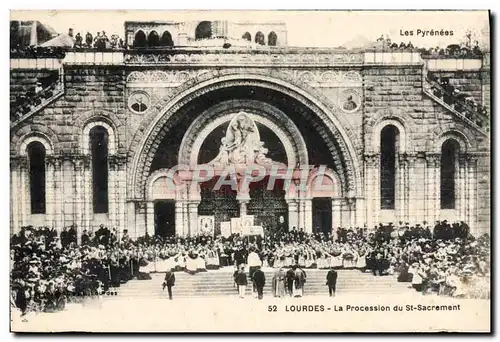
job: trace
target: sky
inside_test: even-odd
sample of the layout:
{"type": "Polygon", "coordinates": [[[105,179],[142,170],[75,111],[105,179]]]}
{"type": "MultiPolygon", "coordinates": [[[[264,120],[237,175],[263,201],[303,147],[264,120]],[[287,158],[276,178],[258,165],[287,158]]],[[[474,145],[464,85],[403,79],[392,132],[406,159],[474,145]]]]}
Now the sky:
{"type": "Polygon", "coordinates": [[[339,46],[352,40],[358,40],[360,36],[375,41],[382,33],[398,43],[411,41],[414,46],[427,47],[444,46],[462,41],[467,31],[471,30],[477,39],[483,44],[490,40],[482,32],[488,28],[488,12],[484,11],[356,11],[215,11],[135,11],[131,10],[109,11],[81,11],[71,10],[55,11],[39,10],[37,11],[11,11],[11,20],[38,20],[51,26],[60,33],[66,33],[70,27],[83,35],[89,30],[94,36],[96,32],[104,30],[108,36],[112,34],[124,35],[124,22],[130,20],[143,21],[154,20],[177,21],[218,20],[262,22],[272,21],[285,22],[287,29],[288,46],[331,47],[339,46]],[[423,30],[453,31],[453,36],[417,36],[417,29],[423,30]],[[413,36],[402,36],[401,31],[413,31],[413,36]]]}

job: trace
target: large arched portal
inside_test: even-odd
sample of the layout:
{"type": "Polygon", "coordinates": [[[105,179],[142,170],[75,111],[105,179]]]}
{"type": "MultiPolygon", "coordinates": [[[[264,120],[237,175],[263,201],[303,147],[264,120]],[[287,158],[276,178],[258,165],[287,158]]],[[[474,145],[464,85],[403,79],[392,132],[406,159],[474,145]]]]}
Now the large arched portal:
{"type": "MultiPolygon", "coordinates": [[[[250,82],[244,79],[206,88],[195,96],[191,95],[177,101],[174,107],[159,115],[143,139],[139,149],[135,154],[130,183],[135,202],[136,224],[144,217],[146,221],[145,228],[150,234],[154,232],[154,199],[148,197],[146,189],[151,186],[149,175],[164,172],[165,176],[180,164],[192,169],[194,164],[206,164],[218,157],[232,120],[242,111],[254,122],[268,159],[285,166],[277,171],[285,176],[268,189],[259,183],[266,183],[270,175],[268,169],[264,179],[257,180],[246,190],[240,188],[242,173],[238,171],[235,188],[225,186],[213,192],[213,179],[194,180],[192,174],[180,172],[184,176],[181,187],[175,191],[175,210],[176,234],[189,235],[202,233],[208,222],[214,223],[213,233],[223,233],[223,221],[231,225],[231,219],[248,215],[254,216],[254,224],[277,228],[280,224],[311,232],[313,223],[313,200],[310,189],[312,176],[311,172],[323,168],[335,176],[333,182],[326,182],[332,189],[321,194],[321,198],[332,203],[332,226],[354,223],[350,220],[354,218],[352,200],[355,196],[357,180],[355,174],[357,170],[354,152],[347,147],[349,143],[342,136],[325,114],[321,118],[308,101],[300,101],[289,92],[281,92],[278,87],[269,87],[263,82],[250,82]],[[224,203],[222,212],[217,214],[216,201],[224,203]],[[274,223],[271,212],[280,219],[274,223]],[[201,224],[200,218],[209,218],[201,224]],[[286,191],[278,188],[286,185],[286,191]],[[286,173],[291,174],[286,182],[286,173]]],[[[214,177],[231,177],[215,172],[214,177]]]]}

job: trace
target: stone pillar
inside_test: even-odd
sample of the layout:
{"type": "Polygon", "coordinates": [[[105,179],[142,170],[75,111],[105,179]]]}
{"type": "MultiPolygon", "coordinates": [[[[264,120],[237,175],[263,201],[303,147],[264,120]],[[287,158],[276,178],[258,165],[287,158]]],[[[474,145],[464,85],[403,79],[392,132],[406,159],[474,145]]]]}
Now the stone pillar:
{"type": "Polygon", "coordinates": [[[188,222],[189,232],[189,236],[193,236],[197,235],[199,231],[198,226],[198,206],[200,202],[198,201],[190,201],[187,205],[188,212],[188,216],[189,224],[188,222]]]}
{"type": "Polygon", "coordinates": [[[85,195],[84,197],[83,206],[84,211],[83,218],[83,222],[86,229],[93,231],[93,223],[92,225],[93,217],[93,199],[92,180],[92,176],[91,155],[82,156],[83,166],[83,174],[84,186],[83,190],[85,195]]]}
{"type": "Polygon", "coordinates": [[[149,201],[147,202],[146,203],[146,209],[145,213],[146,219],[146,231],[148,235],[153,236],[155,233],[155,226],[154,207],[154,203],[153,201],[149,201]]]}
{"type": "Polygon", "coordinates": [[[398,154],[396,167],[395,184],[395,216],[398,221],[402,221],[403,223],[408,222],[409,218],[408,219],[407,196],[407,191],[410,185],[407,178],[408,170],[408,155],[405,153],[398,154]]]}
{"type": "Polygon", "coordinates": [[[374,225],[378,223],[378,214],[380,210],[380,190],[378,185],[379,181],[379,173],[380,158],[379,154],[368,154],[364,156],[365,166],[365,187],[366,219],[366,223],[369,229],[372,229],[374,225]]]}
{"type": "Polygon", "coordinates": [[[28,157],[24,156],[19,158],[19,167],[20,199],[20,208],[19,206],[20,214],[20,227],[25,226],[27,223],[28,214],[31,213],[30,197],[29,188],[28,170],[29,168],[27,158],[28,157]]]}
{"type": "Polygon", "coordinates": [[[183,225],[184,220],[183,201],[179,200],[178,199],[175,203],[175,231],[176,235],[183,236],[185,235],[184,230],[184,223],[183,225]]]}
{"type": "Polygon", "coordinates": [[[11,168],[10,172],[11,182],[11,233],[17,233],[20,229],[20,223],[21,219],[20,210],[20,203],[21,199],[20,192],[20,186],[19,175],[20,163],[19,158],[11,158],[11,168]]]}
{"type": "Polygon", "coordinates": [[[117,161],[116,156],[110,155],[108,158],[108,163],[109,167],[108,172],[108,210],[109,220],[112,226],[115,227],[117,226],[117,214],[116,207],[117,201],[116,203],[117,191],[117,179],[116,175],[117,171],[117,161]]]}
{"type": "Polygon", "coordinates": [[[439,202],[440,190],[437,181],[439,179],[437,175],[440,165],[440,154],[434,153],[426,153],[425,157],[426,159],[426,177],[424,187],[425,185],[425,199],[426,197],[425,205],[426,219],[430,224],[432,226],[438,218],[438,212],[440,204],[439,202]]]}
{"type": "Polygon", "coordinates": [[[117,222],[118,228],[122,230],[126,228],[126,215],[125,211],[126,193],[126,164],[127,160],[125,156],[118,159],[117,168],[117,196],[116,200],[117,204],[117,222]]]}
{"type": "Polygon", "coordinates": [[[341,218],[342,214],[342,206],[341,199],[339,198],[333,198],[332,201],[332,234],[336,234],[337,228],[342,226],[343,223],[341,218]]]}
{"type": "Polygon", "coordinates": [[[295,199],[287,199],[288,209],[288,223],[289,227],[299,227],[299,204],[297,200],[295,199]]]}
{"type": "Polygon", "coordinates": [[[127,222],[126,229],[128,229],[130,236],[135,239],[140,236],[137,227],[135,219],[136,217],[135,202],[131,201],[128,201],[126,205],[127,207],[127,222]]]}
{"type": "Polygon", "coordinates": [[[84,191],[85,187],[84,166],[84,162],[82,158],[74,158],[75,182],[75,196],[74,223],[77,229],[77,238],[78,244],[80,244],[81,234],[82,230],[86,228],[83,214],[84,210],[85,195],[84,191]]]}
{"type": "Polygon", "coordinates": [[[57,231],[60,231],[64,225],[64,202],[63,198],[64,192],[64,179],[63,162],[63,158],[54,159],[55,173],[55,215],[54,226],[57,231]]]}
{"type": "Polygon", "coordinates": [[[304,228],[304,232],[309,234],[313,232],[312,221],[312,198],[308,197],[302,200],[303,214],[303,226],[298,228],[304,228]]]}
{"type": "Polygon", "coordinates": [[[467,186],[468,190],[467,199],[467,204],[466,223],[469,225],[471,234],[477,236],[477,223],[476,225],[477,217],[477,178],[477,156],[469,154],[467,156],[467,186]]]}
{"type": "Polygon", "coordinates": [[[457,208],[458,219],[461,220],[466,221],[467,204],[468,187],[467,174],[466,155],[461,153],[459,156],[458,167],[459,165],[459,173],[458,171],[459,179],[457,186],[458,185],[458,190],[456,193],[460,199],[459,201],[460,205],[457,208]]]}
{"type": "Polygon", "coordinates": [[[148,232],[147,227],[146,202],[142,201],[133,202],[135,203],[135,221],[136,231],[138,235],[138,237],[143,236],[148,232]]]}
{"type": "Polygon", "coordinates": [[[46,168],[45,172],[46,172],[45,184],[46,188],[46,196],[45,200],[46,204],[45,225],[54,227],[55,207],[55,175],[54,168],[55,170],[54,160],[53,156],[46,156],[45,166],[46,168]]]}

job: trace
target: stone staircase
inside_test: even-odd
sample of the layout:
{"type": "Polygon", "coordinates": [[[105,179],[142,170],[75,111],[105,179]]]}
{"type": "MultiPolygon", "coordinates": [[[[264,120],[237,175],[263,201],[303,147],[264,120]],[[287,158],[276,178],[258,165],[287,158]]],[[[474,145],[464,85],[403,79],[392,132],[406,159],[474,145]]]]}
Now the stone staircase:
{"type": "Polygon", "coordinates": [[[429,79],[425,79],[423,85],[423,92],[429,97],[433,100],[438,103],[466,123],[474,128],[481,133],[486,136],[488,135],[489,127],[489,120],[488,116],[477,112],[470,108],[464,103],[460,103],[461,109],[460,111],[456,109],[454,104],[449,104],[444,101],[444,97],[445,91],[439,84],[429,79]]]}
{"type": "MultiPolygon", "coordinates": [[[[175,272],[176,282],[173,292],[175,297],[204,297],[227,296],[237,296],[237,290],[232,280],[233,268],[229,267],[219,270],[211,271],[190,275],[184,272],[175,272]]],[[[410,283],[398,283],[395,276],[374,276],[370,273],[363,273],[358,270],[342,270],[338,270],[337,294],[369,294],[373,295],[382,294],[399,294],[412,291],[409,287],[410,283]]],[[[107,299],[140,298],[167,298],[167,289],[162,290],[162,284],[164,277],[164,273],[151,273],[152,280],[132,280],[116,288],[117,296],[106,296],[107,299]]],[[[328,290],[326,283],[327,270],[306,269],[307,281],[304,290],[304,296],[317,295],[328,295],[328,290]]],[[[269,268],[264,270],[266,277],[266,284],[264,290],[264,297],[272,295],[272,278],[275,271],[269,268]]],[[[251,295],[251,286],[247,286],[247,295],[251,295]]]]}
{"type": "Polygon", "coordinates": [[[30,98],[31,103],[29,106],[29,110],[24,113],[22,110],[23,103],[19,107],[11,108],[11,129],[17,126],[47,106],[52,103],[63,95],[65,90],[64,87],[63,75],[63,71],[64,70],[60,69],[57,81],[53,84],[51,84],[40,92],[34,98],[30,98]]]}

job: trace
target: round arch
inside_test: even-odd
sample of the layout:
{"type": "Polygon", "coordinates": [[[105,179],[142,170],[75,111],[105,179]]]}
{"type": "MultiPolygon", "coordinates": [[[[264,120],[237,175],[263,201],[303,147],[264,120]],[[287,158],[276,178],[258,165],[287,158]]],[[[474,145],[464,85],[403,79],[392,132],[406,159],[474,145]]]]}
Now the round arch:
{"type": "Polygon", "coordinates": [[[162,199],[160,200],[175,199],[178,197],[178,188],[177,186],[181,184],[181,180],[176,173],[172,179],[172,173],[165,169],[161,169],[154,172],[149,176],[147,181],[146,198],[149,200],[155,200],[162,199]],[[161,183],[161,178],[165,178],[165,183],[161,183]],[[172,185],[175,188],[171,188],[172,185]]]}
{"type": "Polygon", "coordinates": [[[442,134],[436,139],[434,144],[433,151],[436,153],[441,153],[441,150],[443,145],[446,141],[450,139],[456,141],[458,144],[460,148],[460,152],[463,153],[467,151],[470,147],[470,145],[469,141],[466,136],[462,133],[458,131],[449,131],[442,134]]]}
{"type": "MultiPolygon", "coordinates": [[[[177,92],[161,99],[155,106],[156,110],[151,112],[145,120],[147,124],[143,123],[145,129],[138,131],[132,140],[129,154],[133,156],[131,167],[127,182],[129,191],[129,197],[136,199],[144,198],[145,182],[149,173],[149,169],[154,157],[154,149],[158,147],[156,140],[171,116],[184,106],[197,97],[215,90],[236,86],[256,86],[281,92],[295,99],[306,106],[322,121],[326,134],[326,130],[332,133],[339,146],[340,151],[345,161],[346,187],[348,196],[361,196],[362,186],[359,163],[353,141],[357,138],[354,132],[348,128],[350,124],[343,126],[335,114],[337,107],[324,96],[318,93],[319,99],[311,94],[314,90],[308,91],[308,86],[304,84],[295,84],[290,80],[285,80],[275,77],[275,73],[248,73],[242,74],[217,70],[213,72],[208,72],[183,84],[177,92]]],[[[334,144],[329,144],[330,151],[334,153],[335,148],[334,144]]]]}
{"type": "Polygon", "coordinates": [[[408,132],[406,123],[400,118],[396,118],[392,116],[391,118],[384,117],[380,119],[373,129],[372,148],[375,153],[380,152],[380,145],[381,133],[384,128],[392,125],[398,129],[399,139],[399,153],[406,153],[410,151],[408,144],[408,132]]]}
{"type": "Polygon", "coordinates": [[[27,149],[29,144],[33,142],[39,142],[44,146],[46,155],[54,155],[54,150],[52,144],[49,137],[42,133],[36,132],[38,133],[32,133],[28,134],[21,138],[18,151],[20,156],[27,156],[27,149]]]}
{"type": "Polygon", "coordinates": [[[97,121],[92,121],[85,124],[81,135],[81,139],[80,150],[82,155],[90,155],[90,148],[89,150],[90,143],[90,139],[89,134],[92,128],[98,126],[102,126],[107,130],[108,134],[108,153],[113,156],[117,151],[116,144],[115,129],[109,124],[104,121],[100,120],[95,120],[97,121]]]}
{"type": "Polygon", "coordinates": [[[332,198],[338,198],[342,197],[342,190],[340,178],[338,174],[334,171],[328,168],[323,168],[325,169],[320,170],[320,168],[314,168],[309,174],[307,182],[307,194],[310,198],[314,197],[315,192],[315,188],[319,177],[323,178],[324,177],[329,178],[333,184],[333,190],[326,192],[331,195],[332,198]]]}
{"type": "Polygon", "coordinates": [[[272,130],[277,136],[285,148],[289,168],[294,168],[297,164],[304,165],[308,165],[308,157],[306,144],[299,130],[295,124],[291,119],[278,109],[264,102],[253,100],[239,100],[237,101],[224,101],[212,107],[204,112],[196,118],[186,132],[180,146],[179,157],[179,164],[188,165],[193,165],[197,163],[198,157],[202,144],[211,132],[217,127],[224,123],[229,122],[234,114],[240,111],[245,111],[254,121],[263,125],[272,130]],[[284,123],[279,124],[280,120],[284,123]]]}

